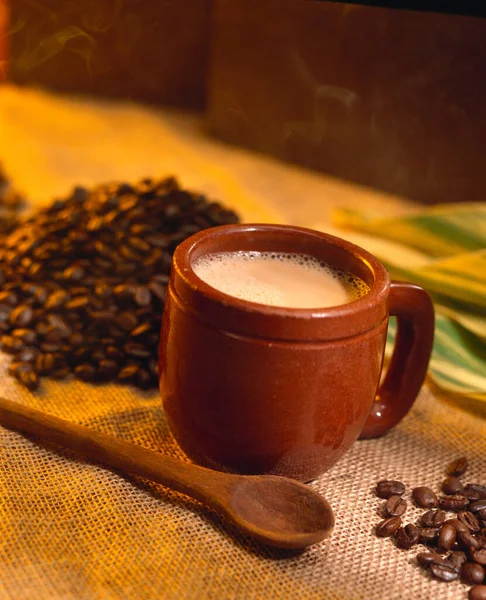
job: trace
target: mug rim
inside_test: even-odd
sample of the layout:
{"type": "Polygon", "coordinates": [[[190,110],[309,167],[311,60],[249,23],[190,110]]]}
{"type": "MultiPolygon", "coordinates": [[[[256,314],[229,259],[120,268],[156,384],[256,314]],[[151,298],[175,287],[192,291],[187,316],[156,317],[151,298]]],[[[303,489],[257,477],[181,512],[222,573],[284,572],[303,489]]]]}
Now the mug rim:
{"type": "MultiPolygon", "coordinates": [[[[176,248],[173,258],[169,288],[188,310],[197,313],[199,317],[219,325],[228,332],[268,338],[315,341],[325,339],[345,338],[363,333],[380,324],[387,315],[386,300],[390,286],[390,278],[388,272],[381,262],[368,251],[342,238],[312,229],[297,226],[280,224],[240,223],[209,228],[196,233],[185,240],[176,248]],[[307,237],[314,242],[336,247],[348,254],[371,274],[373,280],[366,294],[347,303],[328,307],[307,308],[285,307],[261,304],[232,296],[213,287],[201,279],[192,268],[194,257],[203,244],[217,245],[232,235],[232,242],[236,236],[250,236],[271,239],[272,235],[297,236],[301,239],[307,237]]],[[[202,251],[200,255],[215,253],[222,250],[202,251]]],[[[242,246],[241,250],[252,250],[242,246]]]]}

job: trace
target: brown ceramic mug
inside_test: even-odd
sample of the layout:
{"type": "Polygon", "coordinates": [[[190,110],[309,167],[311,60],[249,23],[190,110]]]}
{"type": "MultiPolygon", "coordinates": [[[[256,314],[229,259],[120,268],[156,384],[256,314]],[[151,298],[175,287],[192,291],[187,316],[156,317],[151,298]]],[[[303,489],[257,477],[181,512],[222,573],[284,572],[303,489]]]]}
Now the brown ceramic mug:
{"type": "Polygon", "coordinates": [[[434,325],[433,307],[428,294],[420,287],[407,283],[391,282],[385,267],[370,253],[344,240],[312,230],[281,225],[228,225],[199,232],[180,244],[174,254],[162,326],[159,356],[160,389],[170,426],[181,448],[195,461],[215,468],[237,472],[277,474],[308,481],[326,472],[357,439],[380,436],[398,423],[410,409],[424,380],[432,348],[434,325]],[[353,273],[367,283],[370,289],[364,296],[343,305],[319,309],[284,308],[253,303],[230,296],[210,286],[197,277],[191,266],[201,255],[244,250],[309,254],[338,268],[353,273]],[[397,316],[398,328],[394,353],[384,381],[379,388],[389,315],[397,316]]]}

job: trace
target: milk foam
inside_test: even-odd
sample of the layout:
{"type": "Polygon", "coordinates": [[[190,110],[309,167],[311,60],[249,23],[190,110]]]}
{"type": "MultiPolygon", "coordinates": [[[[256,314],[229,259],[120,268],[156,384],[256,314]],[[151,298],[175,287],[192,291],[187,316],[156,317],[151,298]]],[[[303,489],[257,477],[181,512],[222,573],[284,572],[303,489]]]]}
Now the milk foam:
{"type": "Polygon", "coordinates": [[[262,304],[293,308],[321,308],[348,303],[366,294],[369,290],[367,284],[359,278],[350,273],[336,269],[330,265],[321,262],[312,256],[303,254],[267,252],[241,252],[207,254],[197,259],[192,266],[197,276],[209,285],[231,296],[245,300],[262,304]]]}

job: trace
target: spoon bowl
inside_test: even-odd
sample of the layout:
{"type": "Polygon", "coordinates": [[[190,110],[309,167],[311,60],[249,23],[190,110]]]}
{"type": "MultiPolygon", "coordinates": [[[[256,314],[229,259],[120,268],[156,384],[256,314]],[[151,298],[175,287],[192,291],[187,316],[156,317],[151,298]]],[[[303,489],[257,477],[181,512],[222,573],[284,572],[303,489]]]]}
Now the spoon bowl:
{"type": "Polygon", "coordinates": [[[237,475],[211,470],[178,460],[50,415],[0,397],[0,424],[44,439],[75,451],[83,456],[120,470],[150,479],[172,489],[194,498],[224,514],[244,531],[263,543],[283,548],[302,548],[318,542],[329,536],[334,526],[334,519],[331,507],[319,494],[304,484],[283,477],[262,475],[258,476],[237,475]]]}
{"type": "Polygon", "coordinates": [[[330,535],[334,526],[334,517],[331,507],[324,498],[303,484],[286,478],[275,476],[244,477],[234,486],[229,508],[232,512],[231,519],[258,540],[265,543],[283,548],[303,548],[321,541],[330,535]]]}

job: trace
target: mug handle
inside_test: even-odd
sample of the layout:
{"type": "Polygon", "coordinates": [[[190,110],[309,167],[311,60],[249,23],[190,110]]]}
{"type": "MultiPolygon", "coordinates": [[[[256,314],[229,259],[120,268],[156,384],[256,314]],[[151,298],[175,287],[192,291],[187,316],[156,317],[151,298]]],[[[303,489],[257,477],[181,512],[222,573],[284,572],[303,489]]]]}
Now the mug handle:
{"type": "Polygon", "coordinates": [[[410,409],[418,394],[425,378],[433,346],[434,328],[434,309],[429,295],[422,287],[409,283],[392,281],[388,301],[389,315],[397,317],[397,332],[395,346],[388,371],[382,384],[379,389],[370,413],[361,434],[360,439],[380,437],[400,422],[410,409]]]}

